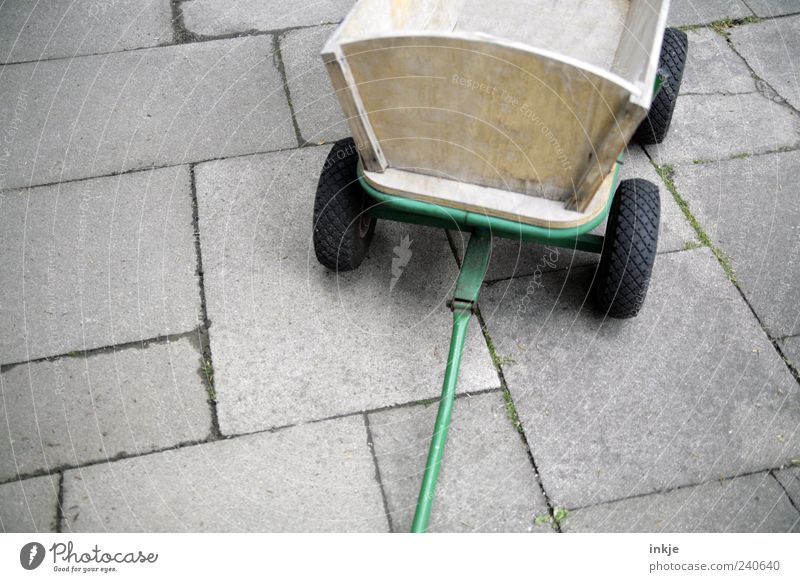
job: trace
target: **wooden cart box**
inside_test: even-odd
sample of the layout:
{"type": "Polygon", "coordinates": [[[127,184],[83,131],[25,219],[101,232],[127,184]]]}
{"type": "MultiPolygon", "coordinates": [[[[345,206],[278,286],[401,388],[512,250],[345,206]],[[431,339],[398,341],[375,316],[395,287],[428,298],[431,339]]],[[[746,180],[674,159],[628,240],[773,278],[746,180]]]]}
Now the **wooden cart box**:
{"type": "Polygon", "coordinates": [[[669,0],[359,0],[321,52],[358,148],[366,181],[385,192],[544,226],[563,227],[583,224],[601,212],[606,204],[616,160],[650,107],[669,0]]]}

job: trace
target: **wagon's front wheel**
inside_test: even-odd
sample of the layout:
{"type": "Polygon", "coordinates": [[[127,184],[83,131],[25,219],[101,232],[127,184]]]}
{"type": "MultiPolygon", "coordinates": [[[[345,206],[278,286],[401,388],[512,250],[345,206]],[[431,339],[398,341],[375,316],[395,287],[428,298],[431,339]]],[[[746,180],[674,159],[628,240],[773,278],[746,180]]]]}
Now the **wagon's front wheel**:
{"type": "Polygon", "coordinates": [[[592,291],[596,305],[601,312],[615,318],[628,318],[637,315],[645,299],[656,254],[660,213],[659,190],[653,183],[642,179],[632,179],[621,182],[615,195],[609,214],[602,254],[592,291]]]}
{"type": "Polygon", "coordinates": [[[353,138],[345,138],[336,142],[327,157],[318,182],[313,215],[313,240],[316,257],[321,264],[333,271],[349,271],[357,268],[363,260],[374,233],[376,220],[367,213],[368,198],[358,180],[357,173],[358,154],[353,138]]]}
{"type": "Polygon", "coordinates": [[[688,37],[684,31],[674,28],[667,28],[664,34],[662,47],[659,60],[659,72],[664,78],[662,87],[654,97],[647,116],[638,127],[633,137],[634,141],[643,145],[657,144],[662,142],[667,135],[671,122],[678,97],[688,52],[688,37]]]}

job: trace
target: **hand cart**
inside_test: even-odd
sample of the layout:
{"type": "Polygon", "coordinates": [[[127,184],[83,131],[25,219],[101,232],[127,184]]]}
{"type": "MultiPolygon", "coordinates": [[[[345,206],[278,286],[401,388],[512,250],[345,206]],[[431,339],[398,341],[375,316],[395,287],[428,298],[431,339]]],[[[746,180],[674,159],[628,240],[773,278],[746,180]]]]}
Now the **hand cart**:
{"type": "Polygon", "coordinates": [[[499,0],[489,3],[472,0],[360,0],[324,47],[322,55],[353,136],[335,143],[321,171],[314,207],[313,241],[318,261],[335,272],[356,269],[364,258],[379,218],[471,233],[451,302],[453,325],[441,399],[411,531],[426,532],[449,425],[466,333],[486,273],[494,236],[599,253],[600,263],[590,290],[599,311],[612,317],[635,317],[645,299],[656,251],[660,210],[658,187],[642,179],[618,181],[623,151],[631,138],[643,144],[659,143],[667,134],[681,82],[688,42],[684,32],[665,28],[668,0],[499,0]],[[605,235],[590,233],[608,217],[605,235]]]}

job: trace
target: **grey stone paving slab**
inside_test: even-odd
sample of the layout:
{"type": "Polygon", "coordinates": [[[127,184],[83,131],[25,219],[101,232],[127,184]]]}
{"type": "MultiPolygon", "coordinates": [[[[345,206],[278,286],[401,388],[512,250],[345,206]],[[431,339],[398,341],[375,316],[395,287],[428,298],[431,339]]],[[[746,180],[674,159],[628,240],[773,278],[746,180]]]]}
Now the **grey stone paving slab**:
{"type": "Polygon", "coordinates": [[[738,282],[749,302],[772,337],[781,337],[800,333],[800,202],[795,189],[796,177],[800,169],[800,152],[789,152],[701,165],[692,164],[677,166],[675,173],[675,185],[711,238],[729,256],[738,282]]]}
{"type": "Polygon", "coordinates": [[[1,395],[0,416],[8,420],[0,434],[0,480],[59,467],[109,459],[121,454],[138,454],[183,443],[206,439],[211,432],[211,419],[207,393],[200,376],[201,354],[191,340],[184,338],[175,341],[102,352],[83,357],[78,356],[18,365],[0,372],[1,395]]]}
{"type": "Polygon", "coordinates": [[[0,192],[0,280],[0,364],[10,363],[190,331],[199,325],[200,300],[193,229],[189,170],[183,166],[45,186],[25,190],[0,192]]]}
{"type": "Polygon", "coordinates": [[[775,472],[775,477],[781,484],[796,507],[800,507],[800,468],[794,467],[775,472]]]}
{"type": "Polygon", "coordinates": [[[793,336],[795,337],[786,338],[779,341],[780,345],[785,357],[787,358],[790,364],[796,371],[800,372],[800,336],[793,336]]]}
{"type": "Polygon", "coordinates": [[[58,489],[59,476],[53,475],[18,481],[14,481],[0,485],[0,530],[6,533],[39,532],[48,532],[56,530],[58,489]]]}
{"type": "Polygon", "coordinates": [[[515,360],[503,369],[548,494],[555,505],[578,507],[780,466],[800,449],[800,388],[708,249],[659,255],[646,301],[637,319],[609,320],[595,313],[587,296],[592,268],[544,274],[539,285],[531,278],[489,286],[482,294],[481,309],[499,355],[515,360]]]}
{"type": "Polygon", "coordinates": [[[340,108],[339,104],[320,56],[320,52],[324,43],[334,30],[336,26],[325,26],[289,31],[280,38],[280,46],[294,112],[302,137],[310,143],[330,142],[350,135],[349,129],[340,108]]]}
{"type": "MultiPolygon", "coordinates": [[[[457,399],[431,514],[430,531],[552,532],[550,525],[534,525],[535,516],[547,513],[547,506],[538,484],[524,444],[508,416],[502,394],[492,393],[457,399]]],[[[368,415],[382,482],[392,519],[394,531],[406,532],[410,530],[438,406],[437,402],[425,406],[404,407],[368,415]]]]}
{"type": "Polygon", "coordinates": [[[786,107],[766,98],[758,93],[731,95],[683,95],[678,99],[669,133],[661,144],[645,146],[651,158],[660,164],[722,159],[745,153],[761,153],[796,146],[800,143],[800,122],[797,115],[786,107]]]}
{"type": "Polygon", "coordinates": [[[696,486],[599,505],[571,512],[561,526],[565,532],[704,532],[715,533],[756,532],[761,533],[770,532],[783,533],[800,531],[800,514],[793,506],[783,490],[770,473],[766,472],[722,481],[714,481],[696,486]]]}
{"type": "Polygon", "coordinates": [[[800,6],[796,0],[746,0],[748,6],[757,16],[764,17],[776,16],[800,12],[800,6]]]}
{"type": "Polygon", "coordinates": [[[38,60],[134,49],[169,43],[173,41],[170,0],[114,0],[110,2],[99,2],[95,0],[50,0],[46,2],[4,2],[0,7],[0,62],[6,63],[38,60]]]}
{"type": "MultiPolygon", "coordinates": [[[[486,280],[491,281],[538,274],[558,269],[565,269],[588,264],[596,264],[599,260],[599,255],[566,249],[521,242],[508,239],[497,239],[494,244],[486,280]]],[[[685,249],[687,245],[696,244],[696,235],[670,193],[666,188],[641,147],[633,144],[626,153],[620,173],[621,179],[640,178],[646,179],[659,186],[661,201],[661,216],[658,246],[658,252],[667,252],[685,249]]],[[[460,261],[469,237],[453,231],[451,235],[460,261]]],[[[592,232],[603,235],[605,230],[605,221],[592,232]]]]}
{"type": "Polygon", "coordinates": [[[253,531],[277,532],[298,531],[388,531],[388,525],[367,437],[363,416],[349,417],[211,443],[65,472],[64,531],[140,531],[144,532],[253,531]]]}
{"type": "MultiPolygon", "coordinates": [[[[201,164],[195,170],[197,186],[205,288],[220,426],[224,434],[246,432],[433,397],[440,392],[448,350],[452,317],[445,305],[459,272],[443,231],[380,221],[368,256],[358,270],[338,276],[317,263],[311,241],[312,211],[317,179],[329,147],[314,148],[201,164]],[[392,288],[392,251],[407,235],[412,256],[392,288]]],[[[468,337],[459,389],[470,392],[500,385],[478,325],[473,321],[468,337]]]]}
{"type": "Polygon", "coordinates": [[[177,164],[297,146],[282,82],[275,63],[273,41],[268,35],[147,49],[103,55],[6,66],[0,69],[0,125],[8,126],[3,137],[5,158],[0,163],[0,188],[14,188],[110,174],[134,169],[177,164]]]}
{"type": "Polygon", "coordinates": [[[672,0],[670,4],[670,10],[667,22],[669,26],[679,26],[695,24],[704,24],[727,18],[740,18],[751,16],[751,12],[742,0],[672,0]]]}
{"type": "Polygon", "coordinates": [[[216,0],[187,0],[180,5],[186,28],[192,32],[204,35],[220,35],[241,32],[274,30],[300,26],[308,26],[340,22],[354,4],[354,0],[314,0],[310,2],[302,1],[262,0],[230,0],[226,2],[220,2],[216,0]]]}
{"type": "MultiPolygon", "coordinates": [[[[758,76],[768,82],[773,89],[796,109],[800,108],[800,16],[764,21],[760,23],[733,28],[729,36],[736,48],[754,70],[758,76]]],[[[796,11],[800,12],[800,3],[795,3],[796,11]]]]}
{"type": "Polygon", "coordinates": [[[691,93],[709,94],[718,93],[747,93],[756,91],[755,81],[750,70],[741,57],[734,52],[723,37],[710,29],[687,30],[689,42],[688,56],[680,90],[680,94],[691,93]]]}

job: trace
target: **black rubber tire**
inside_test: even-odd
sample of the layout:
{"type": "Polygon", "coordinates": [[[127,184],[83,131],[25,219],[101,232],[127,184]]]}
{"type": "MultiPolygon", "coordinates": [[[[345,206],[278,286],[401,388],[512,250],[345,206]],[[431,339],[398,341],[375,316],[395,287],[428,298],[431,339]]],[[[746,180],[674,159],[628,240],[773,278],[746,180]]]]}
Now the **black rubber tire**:
{"type": "Polygon", "coordinates": [[[665,76],[664,83],[652,102],[648,115],[637,128],[633,138],[638,144],[647,145],[661,143],[668,133],[678,96],[686,61],[688,49],[688,38],[685,32],[674,28],[666,28],[659,60],[659,73],[665,76]]]}
{"type": "Polygon", "coordinates": [[[616,318],[629,318],[637,315],[645,299],[656,254],[660,214],[659,187],[644,179],[631,179],[620,183],[611,206],[600,263],[594,282],[592,291],[597,308],[604,314],[616,318]]]}
{"type": "Polygon", "coordinates": [[[351,137],[336,142],[327,157],[318,182],[313,215],[313,241],[316,257],[322,265],[335,272],[349,271],[357,268],[363,260],[374,234],[376,220],[365,213],[369,200],[357,177],[357,168],[358,156],[355,144],[351,137]]]}

